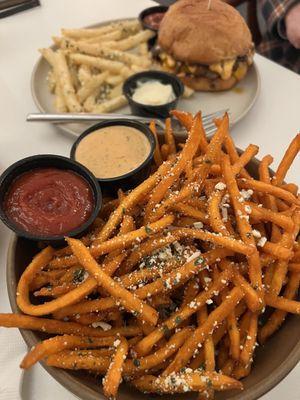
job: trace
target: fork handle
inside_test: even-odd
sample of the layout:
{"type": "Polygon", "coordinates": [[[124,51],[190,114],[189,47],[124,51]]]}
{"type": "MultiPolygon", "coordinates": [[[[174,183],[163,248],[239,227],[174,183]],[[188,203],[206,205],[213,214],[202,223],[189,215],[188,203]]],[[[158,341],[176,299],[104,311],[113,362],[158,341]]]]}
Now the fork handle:
{"type": "Polygon", "coordinates": [[[96,114],[82,113],[74,114],[70,113],[66,114],[54,114],[32,113],[27,115],[26,121],[31,122],[45,122],[60,123],[58,124],[64,123],[87,122],[93,122],[109,120],[116,120],[120,119],[127,120],[136,120],[142,122],[148,123],[152,120],[149,118],[139,116],[122,114],[96,114]]]}

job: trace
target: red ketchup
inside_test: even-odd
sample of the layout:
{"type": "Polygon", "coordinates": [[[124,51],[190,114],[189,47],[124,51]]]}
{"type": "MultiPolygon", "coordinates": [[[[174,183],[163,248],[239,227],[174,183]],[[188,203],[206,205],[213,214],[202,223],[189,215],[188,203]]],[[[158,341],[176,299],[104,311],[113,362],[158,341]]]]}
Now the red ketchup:
{"type": "Polygon", "coordinates": [[[84,178],[69,170],[62,170],[55,168],[38,168],[27,172],[18,177],[11,185],[5,199],[4,206],[4,210],[8,218],[18,227],[29,233],[44,236],[58,236],[69,232],[78,227],[88,220],[94,208],[94,196],[91,188],[84,178]]]}
{"type": "Polygon", "coordinates": [[[146,16],[145,16],[143,20],[145,24],[146,24],[153,29],[158,30],[161,22],[165,14],[164,12],[156,12],[158,13],[153,13],[146,16]]]}

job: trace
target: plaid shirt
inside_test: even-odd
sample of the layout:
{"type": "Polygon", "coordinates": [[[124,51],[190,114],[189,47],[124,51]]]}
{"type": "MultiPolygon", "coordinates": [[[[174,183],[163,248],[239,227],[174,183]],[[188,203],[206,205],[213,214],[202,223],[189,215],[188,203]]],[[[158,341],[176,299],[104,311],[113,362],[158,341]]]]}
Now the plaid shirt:
{"type": "Polygon", "coordinates": [[[300,73],[300,50],[295,48],[287,39],[285,31],[285,27],[284,18],[290,8],[299,3],[300,0],[258,0],[258,5],[265,20],[267,27],[267,31],[262,41],[257,48],[258,52],[273,60],[298,73],[300,73]]]}

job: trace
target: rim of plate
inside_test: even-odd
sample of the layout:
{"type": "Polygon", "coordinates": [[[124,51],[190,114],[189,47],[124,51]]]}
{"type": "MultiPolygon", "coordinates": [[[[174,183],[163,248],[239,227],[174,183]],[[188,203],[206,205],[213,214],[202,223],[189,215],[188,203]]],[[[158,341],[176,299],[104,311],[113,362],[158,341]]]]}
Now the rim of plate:
{"type": "MultiPolygon", "coordinates": [[[[251,110],[255,103],[260,93],[261,89],[261,79],[260,75],[259,70],[255,61],[254,61],[250,69],[250,71],[253,67],[256,79],[256,89],[255,93],[247,107],[239,114],[237,118],[230,121],[230,126],[233,126],[246,116],[247,113],[251,110]]],[[[45,113],[47,112],[41,103],[38,97],[34,88],[34,84],[36,75],[41,62],[42,62],[43,58],[44,57],[40,56],[35,63],[31,75],[30,84],[31,94],[34,102],[36,106],[41,113],[45,113]]],[[[128,20],[133,20],[137,18],[122,18],[120,19],[109,20],[93,24],[83,27],[83,29],[88,29],[100,27],[105,25],[111,23],[128,20]]],[[[53,123],[51,124],[57,127],[64,132],[74,137],[78,137],[80,134],[75,133],[73,129],[69,127],[71,124],[65,124],[53,123]]],[[[57,46],[53,44],[49,47],[54,50],[57,46]]]]}

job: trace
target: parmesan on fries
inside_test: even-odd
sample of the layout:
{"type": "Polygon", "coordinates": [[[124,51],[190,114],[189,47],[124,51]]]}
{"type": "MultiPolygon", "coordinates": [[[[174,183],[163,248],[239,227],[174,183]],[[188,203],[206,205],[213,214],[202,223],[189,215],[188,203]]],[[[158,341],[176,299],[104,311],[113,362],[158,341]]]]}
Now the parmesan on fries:
{"type": "MultiPolygon", "coordinates": [[[[296,300],[300,277],[300,203],[297,185],[284,182],[287,171],[300,149],[300,133],[293,139],[272,179],[268,168],[273,159],[266,155],[259,164],[257,176],[251,176],[246,167],[259,149],[252,144],[240,155],[236,149],[229,133],[228,115],[216,122],[217,131],[209,143],[206,138],[200,114],[194,116],[175,110],[173,114],[187,128],[188,136],[186,144],[178,144],[173,134],[171,122],[167,121],[164,139],[157,137],[154,120],[150,126],[156,140],[153,175],[127,194],[119,190],[117,199],[107,199],[91,232],[79,240],[68,238],[66,248],[57,250],[47,247],[35,256],[20,278],[17,289],[17,303],[23,314],[0,314],[0,326],[35,330],[53,335],[30,350],[20,365],[26,369],[44,359],[47,365],[69,370],[85,370],[103,377],[103,389],[107,398],[115,398],[123,378],[140,391],[162,394],[196,392],[211,400],[216,391],[240,390],[244,387],[240,380],[251,373],[257,342],[263,343],[281,327],[288,313],[300,314],[300,302],[296,300]],[[31,304],[31,293],[38,299],[38,304],[31,304]]],[[[53,76],[65,75],[65,82],[59,82],[62,95],[71,88],[72,74],[66,70],[66,58],[73,59],[60,50],[53,52],[45,49],[44,55],[53,67],[53,76]]],[[[111,76],[111,70],[92,72],[91,65],[79,63],[78,80],[84,85],[92,79],[101,82],[111,76]]],[[[86,34],[79,30],[64,31],[72,40],[110,35],[115,31],[115,25],[110,29],[100,29],[86,34]]],[[[81,87],[66,101],[66,107],[77,107],[74,95],[87,100],[88,90],[81,87]]]]}
{"type": "Polygon", "coordinates": [[[93,29],[61,29],[62,37],[52,37],[56,49],[39,49],[42,55],[50,65],[51,69],[48,75],[48,85],[50,92],[54,94],[54,107],[59,112],[73,112],[108,113],[125,106],[128,102],[119,90],[115,90],[115,85],[121,87],[124,81],[131,75],[152,67],[151,53],[148,51],[147,42],[155,34],[149,30],[142,30],[138,20],[127,20],[108,24],[102,27],[93,29]]]}

